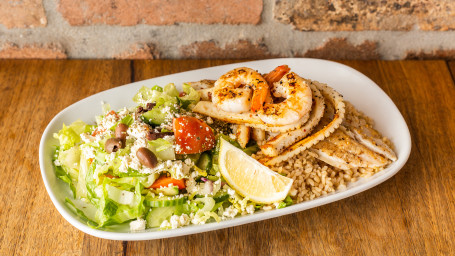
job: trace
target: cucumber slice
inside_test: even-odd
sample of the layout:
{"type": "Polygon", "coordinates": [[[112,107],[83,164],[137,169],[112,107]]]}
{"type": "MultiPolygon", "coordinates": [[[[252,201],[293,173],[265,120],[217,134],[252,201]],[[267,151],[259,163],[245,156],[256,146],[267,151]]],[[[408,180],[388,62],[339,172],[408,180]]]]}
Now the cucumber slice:
{"type": "Polygon", "coordinates": [[[164,187],[157,189],[156,190],[157,193],[161,193],[166,196],[174,196],[178,194],[179,193],[179,189],[178,186],[175,186],[171,187],[164,187]]]}
{"type": "Polygon", "coordinates": [[[188,199],[187,197],[183,197],[177,198],[170,197],[164,196],[166,197],[159,197],[161,198],[155,197],[156,198],[149,197],[145,197],[144,203],[146,206],[153,207],[164,207],[175,206],[184,204],[187,200],[188,199]]]}
{"type": "Polygon", "coordinates": [[[176,207],[174,206],[171,206],[167,207],[152,208],[149,212],[146,217],[147,224],[147,228],[159,227],[163,221],[167,219],[173,215],[175,211],[176,207]]]}
{"type": "Polygon", "coordinates": [[[155,107],[151,110],[150,110],[142,115],[142,117],[143,121],[149,124],[154,125],[159,125],[164,122],[165,116],[168,113],[165,113],[160,110],[156,107],[155,107]]]}
{"type": "Polygon", "coordinates": [[[208,152],[204,152],[200,157],[196,165],[201,169],[209,172],[212,167],[212,159],[209,153],[208,152]]]}

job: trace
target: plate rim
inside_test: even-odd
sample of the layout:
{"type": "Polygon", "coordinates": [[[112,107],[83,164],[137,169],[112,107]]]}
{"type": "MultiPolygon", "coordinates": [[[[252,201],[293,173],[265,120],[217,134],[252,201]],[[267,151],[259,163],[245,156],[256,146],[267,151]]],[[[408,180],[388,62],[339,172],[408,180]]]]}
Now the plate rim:
{"type": "MultiPolygon", "coordinates": [[[[66,107],[53,117],[44,130],[40,141],[39,152],[39,162],[41,174],[46,190],[58,212],[72,225],[83,232],[93,236],[105,239],[130,241],[149,240],[181,236],[206,232],[260,221],[287,215],[332,203],[357,194],[374,187],[384,182],[396,174],[406,163],[409,158],[411,150],[411,138],[408,126],[400,111],[388,95],[373,81],[368,77],[355,69],[343,64],[336,62],[327,60],[308,58],[278,58],[241,62],[209,67],[160,76],[119,86],[93,94],[66,107]],[[243,65],[252,65],[261,64],[265,62],[278,62],[287,63],[303,61],[318,62],[324,65],[335,66],[346,70],[360,78],[366,80],[380,90],[392,106],[397,111],[400,122],[404,123],[404,131],[405,135],[402,154],[396,162],[392,163],[393,170],[376,177],[368,181],[335,193],[329,193],[328,195],[280,209],[275,209],[271,211],[262,212],[251,215],[237,217],[233,219],[225,220],[218,223],[209,223],[202,225],[192,225],[177,229],[158,231],[130,232],[117,232],[93,229],[88,226],[77,218],[73,217],[68,207],[61,203],[54,194],[45,171],[46,167],[44,154],[46,141],[51,134],[50,129],[58,120],[62,116],[71,108],[75,105],[109,91],[150,81],[158,79],[165,79],[177,75],[184,75],[188,73],[201,72],[216,69],[226,68],[243,65]]],[[[390,166],[379,173],[391,168],[390,166]]]]}

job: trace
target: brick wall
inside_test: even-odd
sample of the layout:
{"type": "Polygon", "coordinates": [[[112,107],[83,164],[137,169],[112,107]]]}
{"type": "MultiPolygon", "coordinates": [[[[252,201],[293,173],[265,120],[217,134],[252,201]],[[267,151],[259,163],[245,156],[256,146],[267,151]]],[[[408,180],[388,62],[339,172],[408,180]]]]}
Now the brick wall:
{"type": "Polygon", "coordinates": [[[77,0],[9,0],[0,2],[0,58],[99,58],[144,59],[164,58],[177,59],[200,58],[249,58],[304,57],[339,59],[429,59],[435,58],[455,59],[455,0],[274,0],[232,0],[228,1],[208,0],[77,0]]]}

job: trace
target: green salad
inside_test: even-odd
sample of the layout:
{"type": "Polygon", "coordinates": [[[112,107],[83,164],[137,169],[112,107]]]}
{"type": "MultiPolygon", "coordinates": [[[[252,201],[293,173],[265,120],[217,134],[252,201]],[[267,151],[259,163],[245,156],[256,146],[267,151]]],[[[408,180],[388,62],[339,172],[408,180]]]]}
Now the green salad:
{"type": "MultiPolygon", "coordinates": [[[[227,183],[221,174],[218,160],[222,141],[228,142],[248,155],[256,153],[259,148],[253,141],[243,148],[230,136],[231,130],[228,124],[191,112],[192,107],[199,101],[199,93],[187,84],[183,84],[183,91],[179,92],[172,83],[163,87],[155,86],[151,88],[144,87],[139,90],[133,99],[137,106],[113,111],[108,104],[102,104],[103,115],[94,117],[96,124],[88,124],[79,120],[62,128],[54,137],[59,141],[53,160],[56,175],[71,188],[73,198],[66,198],[67,205],[92,228],[106,228],[113,225],[128,223],[131,231],[136,232],[151,228],[172,229],[192,224],[201,224],[229,219],[241,215],[252,214],[256,211],[271,206],[253,201],[241,195],[227,183]]],[[[281,208],[293,203],[289,196],[284,200],[274,203],[272,207],[281,208]]]]}

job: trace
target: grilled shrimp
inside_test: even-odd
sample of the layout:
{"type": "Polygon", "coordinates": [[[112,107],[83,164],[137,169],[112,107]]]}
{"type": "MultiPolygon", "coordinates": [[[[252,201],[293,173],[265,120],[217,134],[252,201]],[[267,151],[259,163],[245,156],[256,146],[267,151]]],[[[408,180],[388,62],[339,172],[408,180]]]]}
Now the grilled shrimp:
{"type": "Polygon", "coordinates": [[[275,68],[275,69],[268,73],[264,75],[264,79],[268,82],[269,85],[273,85],[273,83],[277,82],[286,74],[290,71],[290,68],[286,65],[282,65],[275,68]]]}
{"type": "Polygon", "coordinates": [[[258,72],[250,68],[243,67],[234,69],[221,76],[215,83],[212,98],[212,102],[219,108],[227,112],[236,113],[241,113],[250,111],[251,108],[259,109],[266,99],[268,91],[268,84],[258,72]]]}
{"type": "Polygon", "coordinates": [[[258,115],[261,120],[267,124],[280,125],[292,124],[306,115],[311,111],[312,103],[312,93],[311,89],[305,80],[293,72],[289,72],[282,77],[278,82],[273,83],[271,90],[274,97],[279,98],[284,98],[283,102],[275,103],[265,103],[263,107],[258,111],[258,115]]]}

